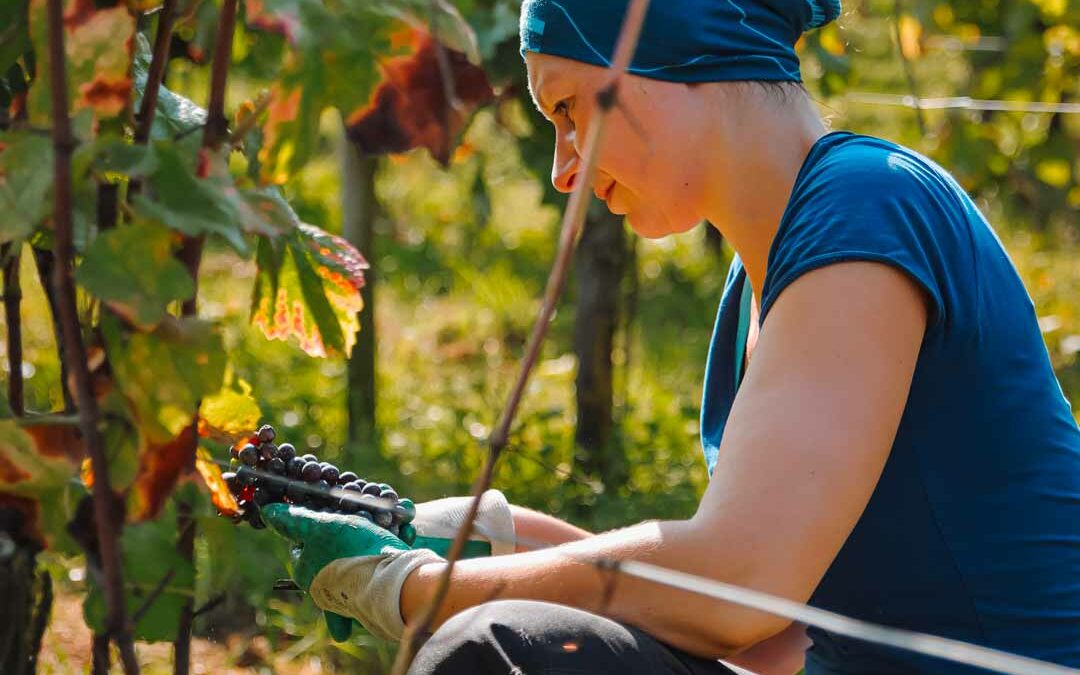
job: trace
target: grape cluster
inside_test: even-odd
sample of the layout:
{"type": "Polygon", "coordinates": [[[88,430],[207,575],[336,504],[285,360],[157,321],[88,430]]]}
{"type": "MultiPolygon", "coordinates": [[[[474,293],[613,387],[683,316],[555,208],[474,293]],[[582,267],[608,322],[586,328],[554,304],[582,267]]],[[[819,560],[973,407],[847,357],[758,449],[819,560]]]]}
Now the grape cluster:
{"type": "Polygon", "coordinates": [[[295,447],[288,442],[275,444],[276,432],[271,425],[263,425],[254,435],[230,448],[232,471],[223,474],[223,478],[241,508],[241,514],[235,518],[260,529],[265,527],[258,508],[271,503],[285,503],[301,505],[312,509],[353,515],[364,518],[396,535],[400,535],[402,526],[412,521],[416,511],[411,500],[401,498],[389,484],[366,481],[350,471],[343,471],[329,462],[322,462],[313,454],[298,455],[295,447]]]}

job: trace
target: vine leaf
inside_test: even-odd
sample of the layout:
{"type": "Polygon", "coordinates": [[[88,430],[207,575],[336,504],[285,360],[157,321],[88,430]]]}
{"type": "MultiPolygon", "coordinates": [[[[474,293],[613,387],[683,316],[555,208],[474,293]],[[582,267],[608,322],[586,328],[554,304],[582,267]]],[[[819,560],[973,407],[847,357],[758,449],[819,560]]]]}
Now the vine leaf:
{"type": "Polygon", "coordinates": [[[76,271],[76,279],[85,289],[104,302],[118,314],[144,330],[151,330],[165,317],[168,303],[190,298],[194,291],[193,282],[185,267],[173,257],[174,235],[164,228],[147,223],[135,223],[118,227],[100,234],[89,247],[82,263],[76,271]]]}
{"type": "Polygon", "coordinates": [[[218,512],[223,515],[228,516],[236,515],[239,511],[239,505],[224,480],[219,466],[215,463],[207,450],[203,448],[199,448],[196,459],[196,468],[210,492],[212,501],[218,512]]]}
{"type": "MultiPolygon", "coordinates": [[[[135,33],[135,19],[124,5],[99,10],[93,0],[68,0],[65,4],[63,19],[70,101],[73,110],[90,109],[98,119],[114,119],[126,109],[132,90],[131,59],[135,33]]],[[[39,68],[34,86],[30,90],[29,112],[32,123],[48,126],[51,111],[48,68],[39,68]]],[[[31,0],[29,8],[30,35],[40,62],[46,62],[47,31],[45,0],[31,0]]]]}
{"type": "Polygon", "coordinates": [[[258,155],[262,181],[279,184],[309,161],[318,149],[319,122],[325,108],[334,107],[346,114],[365,108],[371,101],[373,93],[385,74],[378,65],[387,58],[412,54],[416,48],[411,36],[422,26],[433,26],[443,42],[476,59],[477,51],[473,32],[451,4],[442,0],[391,0],[375,3],[360,2],[326,3],[316,0],[257,0],[247,4],[247,23],[253,29],[273,32],[284,36],[292,48],[285,60],[280,77],[272,89],[273,100],[263,129],[264,141],[258,155]],[[365,35],[365,40],[356,40],[355,35],[365,35]]]}
{"type": "Polygon", "coordinates": [[[364,305],[360,292],[364,284],[364,271],[369,266],[360,253],[346,241],[311,225],[303,224],[294,231],[274,242],[264,238],[260,240],[256,255],[259,270],[255,281],[251,321],[269,339],[286,340],[295,339],[303,351],[312,356],[322,357],[339,354],[349,355],[355,342],[355,334],[360,328],[357,315],[364,305]]]}
{"type": "Polygon", "coordinates": [[[204,398],[200,406],[199,435],[215,441],[232,444],[250,435],[257,427],[262,414],[257,402],[251,395],[251,387],[245,381],[239,381],[240,392],[226,386],[215,394],[204,398]]]}
{"type": "Polygon", "coordinates": [[[409,45],[411,54],[386,60],[381,67],[383,77],[370,103],[350,113],[347,120],[348,137],[368,154],[397,153],[424,146],[443,166],[449,163],[455,141],[471,114],[480,106],[493,100],[494,94],[483,69],[470,63],[465,53],[451,49],[443,49],[449,64],[454,96],[458,99],[456,108],[447,98],[448,89],[438,62],[438,46],[432,36],[423,30],[413,29],[400,34],[399,40],[409,45]]]}
{"type": "Polygon", "coordinates": [[[72,463],[67,460],[61,450],[51,443],[41,447],[45,452],[39,452],[39,446],[32,435],[18,426],[15,420],[11,419],[0,420],[0,491],[18,496],[31,497],[37,496],[41,491],[57,487],[71,478],[74,472],[72,463]]]}
{"type": "Polygon", "coordinates": [[[49,196],[53,185],[52,142],[46,137],[28,134],[7,133],[0,135],[0,211],[4,214],[0,222],[0,243],[25,239],[51,212],[52,205],[49,196]]]}
{"type": "Polygon", "coordinates": [[[188,423],[176,437],[160,443],[151,441],[140,454],[138,471],[128,496],[128,518],[133,522],[139,522],[158,517],[164,504],[180,477],[190,465],[196,444],[196,437],[189,418],[188,423]]]}
{"type": "MultiPolygon", "coordinates": [[[[206,110],[184,97],[178,95],[162,85],[159,89],[157,106],[151,129],[151,140],[169,139],[189,134],[205,125],[207,117],[206,110]]],[[[135,56],[133,66],[133,79],[136,97],[134,109],[140,109],[142,97],[145,89],[152,53],[150,45],[145,36],[140,33],[136,37],[135,56]]]]}
{"type": "Polygon", "coordinates": [[[192,421],[192,415],[200,398],[217,392],[221,388],[225,366],[224,346],[218,328],[210,323],[194,319],[170,319],[162,321],[152,333],[123,333],[116,319],[104,317],[101,324],[108,356],[116,385],[133,410],[136,424],[145,437],[148,449],[172,442],[192,421]]]}
{"type": "MultiPolygon", "coordinates": [[[[176,550],[176,529],[172,520],[163,518],[157,521],[131,525],[124,528],[121,543],[125,574],[125,592],[128,615],[132,616],[142,606],[145,599],[171,570],[172,575],[161,594],[147,608],[134,628],[134,638],[145,641],[172,641],[175,637],[181,611],[194,592],[195,571],[191,562],[183,559],[176,550]]],[[[105,606],[100,587],[91,576],[89,591],[84,601],[84,616],[87,623],[95,632],[103,632],[105,625],[105,606]]]]}

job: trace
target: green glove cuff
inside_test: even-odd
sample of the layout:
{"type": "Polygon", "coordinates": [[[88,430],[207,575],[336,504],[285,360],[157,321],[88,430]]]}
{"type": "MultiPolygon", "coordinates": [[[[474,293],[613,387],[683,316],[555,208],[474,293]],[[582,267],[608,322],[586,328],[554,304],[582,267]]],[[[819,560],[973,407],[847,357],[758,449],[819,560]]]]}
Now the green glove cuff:
{"type": "MultiPolygon", "coordinates": [[[[427,537],[417,534],[411,548],[424,548],[433,551],[441,556],[447,557],[453,540],[436,537],[427,537]]],[[[461,558],[491,557],[491,544],[485,541],[473,540],[467,540],[461,558]]]]}

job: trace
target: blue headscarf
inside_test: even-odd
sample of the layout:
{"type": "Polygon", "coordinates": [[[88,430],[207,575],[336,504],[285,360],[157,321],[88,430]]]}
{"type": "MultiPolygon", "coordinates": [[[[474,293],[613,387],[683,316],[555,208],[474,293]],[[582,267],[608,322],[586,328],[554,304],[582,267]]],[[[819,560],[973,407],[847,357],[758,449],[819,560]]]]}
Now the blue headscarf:
{"type": "MultiPolygon", "coordinates": [[[[640,40],[629,70],[635,74],[656,79],[683,82],[733,81],[738,80],[801,81],[798,58],[793,46],[804,31],[821,26],[835,19],[840,14],[840,0],[652,0],[649,5],[640,40]]],[[[524,0],[521,12],[520,30],[522,55],[529,51],[560,56],[595,65],[608,66],[629,0],[524,0]]]]}

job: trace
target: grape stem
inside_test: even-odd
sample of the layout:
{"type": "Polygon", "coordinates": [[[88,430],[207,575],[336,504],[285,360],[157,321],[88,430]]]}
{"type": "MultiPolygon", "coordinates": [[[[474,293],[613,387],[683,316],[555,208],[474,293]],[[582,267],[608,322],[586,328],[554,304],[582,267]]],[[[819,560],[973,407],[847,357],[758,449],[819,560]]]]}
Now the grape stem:
{"type": "Polygon", "coordinates": [[[472,487],[472,500],[464,522],[457,532],[447,557],[447,564],[428,603],[407,627],[392,670],[393,675],[405,675],[415,655],[418,638],[428,634],[447,593],[453,568],[473,530],[482,495],[490,486],[495,465],[502,451],[506,447],[510,428],[566,280],[574,248],[584,223],[599,149],[602,145],[608,116],[618,101],[618,87],[636,49],[649,0],[632,0],[627,10],[616,45],[606,85],[597,94],[598,111],[588,128],[582,162],[582,175],[576,183],[564,213],[557,254],[547,282],[542,305],[531,335],[527,350],[516,379],[497,426],[489,440],[489,449],[483,466],[472,487]]]}
{"type": "Polygon", "coordinates": [[[78,318],[73,273],[74,248],[73,237],[71,157],[76,144],[70,124],[65,55],[62,0],[47,0],[48,51],[53,119],[52,137],[54,149],[54,211],[53,216],[55,265],[52,282],[57,302],[58,321],[64,346],[63,357],[68,370],[73,376],[80,426],[95,478],[93,490],[94,517],[105,584],[106,632],[118,645],[125,675],[140,673],[130,627],[127,619],[119,539],[123,521],[109,478],[108,463],[98,425],[100,414],[91,386],[87,354],[78,318]]]}

